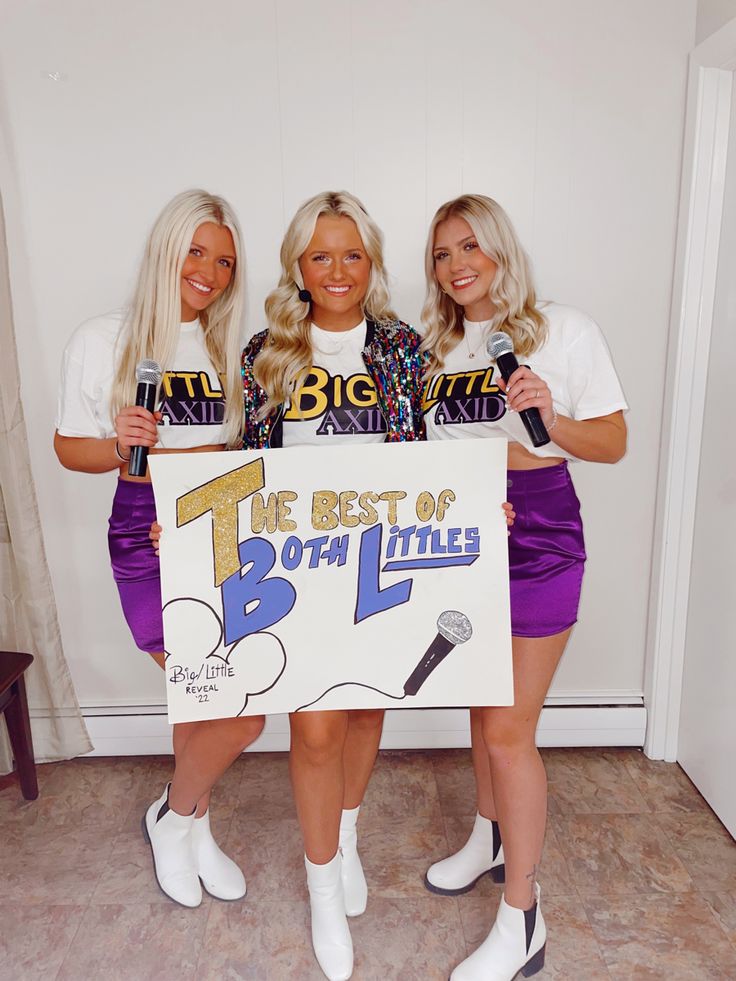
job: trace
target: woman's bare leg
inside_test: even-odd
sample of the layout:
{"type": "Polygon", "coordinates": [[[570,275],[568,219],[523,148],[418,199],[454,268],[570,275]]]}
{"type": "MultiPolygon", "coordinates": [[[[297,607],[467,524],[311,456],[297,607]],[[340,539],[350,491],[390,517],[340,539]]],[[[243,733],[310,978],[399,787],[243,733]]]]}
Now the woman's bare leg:
{"type": "Polygon", "coordinates": [[[324,865],[333,859],[338,849],[339,826],[343,805],[345,787],[343,757],[348,728],[348,711],[326,711],[292,713],[290,717],[291,739],[289,766],[296,807],[303,837],[306,857],[315,865],[324,865]]]}
{"type": "MultiPolygon", "coordinates": [[[[191,722],[189,723],[175,723],[173,726],[173,747],[175,759],[183,758],[184,748],[188,740],[198,723],[191,722]]],[[[200,817],[205,814],[209,807],[211,795],[211,790],[205,793],[200,799],[197,804],[196,817],[200,817]]]]}
{"type": "Polygon", "coordinates": [[[343,755],[344,785],[344,796],[342,808],[346,810],[354,809],[361,805],[376,759],[382,731],[385,710],[348,710],[348,723],[343,755]]]}
{"type": "Polygon", "coordinates": [[[543,846],[547,808],[547,783],[546,774],[535,740],[536,727],[547,692],[569,636],[569,630],[555,636],[540,638],[513,638],[515,704],[510,707],[485,708],[481,710],[483,735],[488,752],[494,799],[504,850],[506,869],[505,899],[508,904],[521,909],[530,909],[535,899],[535,885],[543,846]]]}
{"type": "Polygon", "coordinates": [[[473,706],[470,710],[471,754],[476,786],[477,811],[483,817],[489,820],[496,820],[496,812],[493,794],[489,755],[483,735],[483,708],[473,706]]]}
{"type": "MultiPolygon", "coordinates": [[[[199,722],[181,723],[174,724],[173,741],[175,768],[169,796],[169,803],[173,810],[181,814],[190,814],[196,805],[196,816],[201,817],[208,809],[212,787],[245,748],[251,744],[261,733],[265,721],[263,716],[251,716],[232,719],[207,720],[199,722]]],[[[160,667],[164,668],[164,653],[151,653],[152,657],[160,667]]]]}
{"type": "Polygon", "coordinates": [[[261,734],[265,720],[263,716],[244,717],[201,721],[192,724],[194,729],[188,735],[181,751],[176,757],[176,764],[169,795],[169,806],[179,814],[191,814],[196,807],[198,813],[204,813],[205,807],[200,812],[200,803],[210,792],[213,786],[239,755],[261,734]]]}

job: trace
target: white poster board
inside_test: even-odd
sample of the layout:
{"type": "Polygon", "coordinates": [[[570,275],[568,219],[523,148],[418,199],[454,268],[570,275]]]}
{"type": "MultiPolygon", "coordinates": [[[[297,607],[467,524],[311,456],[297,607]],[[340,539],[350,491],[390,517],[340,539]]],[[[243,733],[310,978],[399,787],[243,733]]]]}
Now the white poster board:
{"type": "Polygon", "coordinates": [[[164,528],[160,547],[169,720],[173,722],[312,709],[463,706],[513,703],[508,584],[507,530],[501,504],[506,498],[506,440],[476,440],[164,455],[149,457],[159,522],[164,528]]]}

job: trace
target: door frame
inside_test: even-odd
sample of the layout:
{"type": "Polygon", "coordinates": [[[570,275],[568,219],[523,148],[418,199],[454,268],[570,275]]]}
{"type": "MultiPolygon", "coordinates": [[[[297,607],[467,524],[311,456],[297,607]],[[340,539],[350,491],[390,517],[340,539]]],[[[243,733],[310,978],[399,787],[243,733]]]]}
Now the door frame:
{"type": "Polygon", "coordinates": [[[649,758],[675,761],[677,755],[691,565],[708,364],[716,285],[736,54],[736,17],[691,52],[689,63],[685,134],[664,399],[646,649],[644,691],[647,710],[647,728],[644,750],[649,758]]]}

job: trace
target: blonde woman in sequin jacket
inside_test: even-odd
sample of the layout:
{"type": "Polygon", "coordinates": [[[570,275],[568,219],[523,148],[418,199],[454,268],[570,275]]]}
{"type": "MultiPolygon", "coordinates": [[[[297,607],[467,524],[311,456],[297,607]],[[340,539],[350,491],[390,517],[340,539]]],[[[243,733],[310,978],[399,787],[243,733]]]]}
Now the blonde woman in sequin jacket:
{"type": "MultiPolygon", "coordinates": [[[[269,328],[251,339],[242,361],[245,407],[244,448],[409,441],[423,438],[421,404],[423,358],[419,353],[420,335],[397,319],[390,307],[380,231],[357,199],[346,192],[327,192],[308,200],[298,211],[288,229],[281,250],[282,274],[278,285],[265,302],[269,328]]],[[[291,716],[291,777],[304,843],[315,955],[326,977],[334,980],[350,978],[353,964],[352,940],[346,917],[360,915],[366,908],[367,888],[356,845],[356,820],[379,747],[384,710],[302,712],[291,716]]]]}

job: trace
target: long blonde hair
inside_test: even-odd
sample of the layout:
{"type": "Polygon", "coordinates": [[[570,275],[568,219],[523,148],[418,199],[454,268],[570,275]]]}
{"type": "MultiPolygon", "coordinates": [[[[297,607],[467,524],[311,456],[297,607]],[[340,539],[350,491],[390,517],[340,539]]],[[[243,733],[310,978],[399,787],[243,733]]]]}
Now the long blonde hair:
{"type": "Polygon", "coordinates": [[[213,303],[199,314],[207,352],[221,379],[225,396],[224,425],[227,445],[236,445],[242,433],[243,415],[242,385],[239,368],[242,333],[244,258],[241,233],[237,219],[229,204],[221,198],[198,189],[181,192],[167,204],[156,219],[147,241],[134,292],[119,339],[118,357],[111,398],[111,412],[113,419],[122,407],[134,404],[136,384],[135,372],[138,362],[148,358],[158,363],[164,373],[171,365],[180,335],[181,313],[180,276],[196,230],[203,223],[210,222],[228,228],[233,238],[236,260],[231,281],[213,303]]]}
{"type": "Polygon", "coordinates": [[[347,217],[355,223],[371,263],[369,285],[362,305],[364,316],[376,322],[385,322],[397,319],[391,308],[387,277],[383,259],[383,235],[358,198],[345,191],[319,193],[301,205],[287,229],[280,252],[282,270],[278,285],[267,297],[265,307],[269,331],[268,339],[253,365],[256,380],[269,396],[259,415],[263,417],[288,398],[299,378],[311,366],[313,355],[310,339],[311,309],[298,295],[303,283],[299,262],[313,236],[319,216],[347,217]]]}
{"type": "Polygon", "coordinates": [[[503,331],[511,337],[516,354],[527,356],[543,344],[547,336],[547,322],[537,307],[529,260],[521,245],[508,215],[496,201],[483,195],[467,194],[443,204],[437,211],[430,226],[425,253],[427,292],[422,314],[425,331],[422,347],[429,354],[428,375],[435,374],[442,369],[446,356],[463,338],[463,308],[440,289],[435,272],[434,245],[437,226],[450,217],[460,217],[468,223],[483,253],[496,262],[497,270],[488,295],[495,309],[487,332],[503,331]]]}

